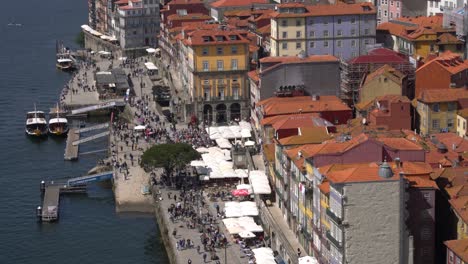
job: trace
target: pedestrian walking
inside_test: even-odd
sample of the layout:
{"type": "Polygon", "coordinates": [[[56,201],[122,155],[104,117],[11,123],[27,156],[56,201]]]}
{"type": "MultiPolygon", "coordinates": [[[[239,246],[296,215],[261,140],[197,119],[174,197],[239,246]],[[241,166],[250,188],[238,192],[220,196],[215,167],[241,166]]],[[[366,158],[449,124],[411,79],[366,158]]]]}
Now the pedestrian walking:
{"type": "Polygon", "coordinates": [[[188,259],[188,264],[192,264],[192,263],[191,259],[188,259]]]}
{"type": "Polygon", "coordinates": [[[197,247],[197,253],[200,254],[200,250],[201,248],[199,244],[197,247]]]}
{"type": "Polygon", "coordinates": [[[207,254],[205,253],[204,252],[203,257],[204,263],[206,263],[207,254]]]}

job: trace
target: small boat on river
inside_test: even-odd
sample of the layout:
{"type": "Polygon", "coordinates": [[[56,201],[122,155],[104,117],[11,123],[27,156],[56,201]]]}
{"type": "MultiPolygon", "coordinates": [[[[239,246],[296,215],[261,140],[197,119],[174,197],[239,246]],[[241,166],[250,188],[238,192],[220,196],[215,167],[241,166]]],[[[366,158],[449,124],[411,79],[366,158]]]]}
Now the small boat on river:
{"type": "Polygon", "coordinates": [[[48,126],[48,130],[51,135],[59,136],[63,136],[67,134],[69,129],[68,121],[66,117],[64,112],[60,110],[60,109],[57,103],[57,107],[54,110],[56,111],[53,113],[51,112],[48,126]]]}
{"type": "Polygon", "coordinates": [[[26,126],[25,131],[27,135],[39,137],[47,135],[47,124],[45,116],[45,113],[42,111],[37,111],[35,106],[35,110],[33,111],[28,112],[26,118],[26,126]]]}

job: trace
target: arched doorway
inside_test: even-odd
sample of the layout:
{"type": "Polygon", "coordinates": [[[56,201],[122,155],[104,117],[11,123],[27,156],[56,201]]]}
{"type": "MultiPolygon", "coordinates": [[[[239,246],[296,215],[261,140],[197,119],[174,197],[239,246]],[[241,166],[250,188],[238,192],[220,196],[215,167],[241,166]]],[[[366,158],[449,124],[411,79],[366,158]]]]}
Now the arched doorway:
{"type": "Polygon", "coordinates": [[[218,104],[216,107],[217,116],[216,121],[218,123],[225,123],[227,122],[226,113],[226,105],[224,104],[218,104]]]}
{"type": "Polygon", "coordinates": [[[211,125],[213,118],[213,109],[211,105],[207,104],[208,105],[204,105],[203,114],[203,121],[205,124],[206,125],[211,125]]]}
{"type": "Polygon", "coordinates": [[[231,120],[238,121],[240,121],[241,115],[241,107],[239,103],[232,103],[230,107],[230,114],[231,120]]]}

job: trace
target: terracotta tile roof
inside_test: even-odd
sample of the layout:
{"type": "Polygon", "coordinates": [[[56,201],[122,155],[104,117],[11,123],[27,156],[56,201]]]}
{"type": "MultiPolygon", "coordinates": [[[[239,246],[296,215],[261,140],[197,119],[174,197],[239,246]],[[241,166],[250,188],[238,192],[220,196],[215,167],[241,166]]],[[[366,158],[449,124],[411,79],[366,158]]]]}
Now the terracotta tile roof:
{"type": "Polygon", "coordinates": [[[326,180],[324,180],[319,186],[320,191],[325,194],[328,194],[330,191],[330,183],[326,180]]]}
{"type": "Polygon", "coordinates": [[[417,99],[422,102],[425,103],[449,102],[456,102],[460,99],[464,98],[468,98],[468,89],[462,88],[447,88],[447,89],[425,90],[422,91],[419,95],[417,99]]]}
{"type": "Polygon", "coordinates": [[[286,129],[297,128],[302,127],[300,128],[315,127],[330,127],[335,126],[331,123],[321,118],[315,113],[310,113],[306,114],[301,114],[287,115],[281,116],[281,118],[275,121],[272,125],[275,130],[286,129]]]}
{"type": "Polygon", "coordinates": [[[439,167],[441,162],[451,161],[452,165],[457,161],[459,164],[459,166],[464,166],[465,162],[463,160],[459,160],[459,155],[463,156],[463,153],[468,153],[468,140],[462,138],[458,136],[454,133],[445,133],[433,134],[434,138],[439,142],[443,143],[447,147],[447,152],[443,153],[439,151],[436,145],[435,141],[431,140],[431,138],[423,138],[413,132],[408,132],[406,138],[416,142],[422,146],[426,150],[425,161],[429,164],[434,167],[439,167]]]}
{"type": "Polygon", "coordinates": [[[383,30],[387,31],[391,34],[413,41],[417,40],[421,36],[426,34],[430,34],[434,35],[438,32],[444,31],[442,27],[442,20],[443,20],[441,16],[431,16],[427,17],[422,16],[418,17],[401,17],[396,19],[389,22],[382,23],[378,25],[377,30],[383,30]]]}
{"type": "Polygon", "coordinates": [[[270,163],[275,161],[275,144],[273,143],[269,144],[263,144],[263,152],[268,162],[270,162],[270,163]]]}
{"type": "MultiPolygon", "coordinates": [[[[468,173],[466,168],[460,167],[448,167],[446,168],[440,168],[434,169],[434,173],[431,173],[431,177],[433,180],[437,180],[444,179],[441,183],[445,182],[451,186],[459,186],[468,183],[468,173]]],[[[447,186],[442,186],[440,187],[444,188],[447,186]]]]}
{"type": "Polygon", "coordinates": [[[284,146],[291,145],[317,144],[319,144],[328,139],[331,137],[325,127],[316,127],[312,128],[298,128],[301,130],[301,134],[283,138],[279,140],[279,143],[284,146]]]}
{"type": "MultiPolygon", "coordinates": [[[[432,67],[433,64],[435,64],[449,72],[452,75],[468,69],[468,60],[463,60],[461,56],[458,54],[453,53],[449,51],[446,51],[433,59],[427,62],[416,70],[416,72],[429,67],[432,67]]],[[[440,87],[443,88],[445,87],[440,87]]]]}
{"type": "Polygon", "coordinates": [[[287,149],[283,151],[287,156],[296,166],[296,167],[302,171],[306,170],[305,169],[304,163],[307,153],[303,150],[310,144],[306,144],[301,146],[300,146],[289,149],[287,149]]]}
{"type": "Polygon", "coordinates": [[[191,14],[184,15],[174,14],[170,15],[167,17],[168,21],[179,20],[210,20],[211,18],[211,16],[200,13],[189,13],[191,14]]]}
{"type": "Polygon", "coordinates": [[[386,48],[377,48],[372,50],[368,51],[366,55],[362,55],[351,59],[347,62],[352,63],[409,63],[408,60],[407,56],[406,56],[402,54],[386,48]]]}
{"type": "Polygon", "coordinates": [[[374,100],[369,100],[367,101],[360,102],[356,104],[355,105],[355,109],[360,110],[367,110],[374,105],[374,100]]]}
{"type": "Polygon", "coordinates": [[[461,196],[459,197],[450,199],[449,202],[456,213],[462,220],[463,222],[468,223],[468,196],[461,196]]]}
{"type": "Polygon", "coordinates": [[[187,34],[187,38],[184,43],[190,46],[201,45],[222,45],[243,44],[248,44],[250,41],[241,35],[247,32],[239,30],[229,30],[213,29],[211,30],[199,30],[193,31],[187,34]],[[217,37],[224,38],[220,42],[217,37]],[[231,37],[235,37],[235,40],[232,40],[231,37]]]}
{"type": "Polygon", "coordinates": [[[203,0],[172,0],[166,5],[172,5],[189,4],[197,4],[202,3],[205,1],[203,0]]]}
{"type": "Polygon", "coordinates": [[[259,80],[259,76],[257,70],[253,70],[248,72],[248,77],[254,81],[254,82],[258,83],[260,79],[259,80]]]}
{"type": "Polygon", "coordinates": [[[468,196],[468,182],[462,185],[450,187],[445,189],[446,191],[449,195],[451,199],[462,196],[468,196]]]}
{"type": "Polygon", "coordinates": [[[464,109],[458,111],[458,115],[466,119],[468,119],[468,108],[464,108],[464,109]]]}
{"type": "Polygon", "coordinates": [[[457,38],[457,37],[450,33],[442,33],[437,39],[437,43],[440,44],[462,44],[463,42],[457,38]]]}
{"type": "Polygon", "coordinates": [[[418,144],[412,141],[405,138],[378,138],[375,140],[377,140],[381,142],[387,146],[393,149],[402,150],[423,150],[423,148],[418,144]]]}
{"type": "Polygon", "coordinates": [[[270,35],[271,33],[271,25],[266,25],[262,27],[257,29],[258,32],[265,36],[266,35],[270,35]]]}
{"type": "Polygon", "coordinates": [[[438,189],[438,188],[437,184],[433,181],[431,180],[429,176],[405,176],[405,180],[406,178],[411,187],[416,188],[427,188],[438,189]]]}
{"type": "Polygon", "coordinates": [[[248,17],[252,15],[252,11],[249,9],[243,9],[241,10],[227,10],[223,12],[224,17],[229,17],[227,18],[234,17],[248,17]]]}
{"type": "Polygon", "coordinates": [[[453,240],[445,241],[444,244],[456,255],[466,263],[467,261],[468,263],[468,239],[461,239],[459,240],[453,240]]]}
{"type": "Polygon", "coordinates": [[[399,180],[399,175],[395,172],[392,177],[386,178],[380,177],[378,173],[379,165],[375,163],[357,163],[355,164],[335,164],[329,167],[327,171],[323,171],[321,167],[319,170],[331,183],[336,184],[342,183],[380,181],[395,181],[399,180]]]}
{"type": "MultiPolygon", "coordinates": [[[[299,4],[292,4],[296,6],[288,6],[289,4],[285,4],[287,8],[303,8],[307,12],[301,13],[284,13],[276,12],[272,14],[272,18],[295,17],[302,17],[323,16],[346,15],[358,14],[362,15],[369,14],[377,14],[375,6],[369,3],[344,4],[340,2],[334,5],[320,5],[306,6],[299,4]]],[[[281,4],[279,8],[281,8],[281,4]]]]}
{"type": "Polygon", "coordinates": [[[393,172],[393,177],[387,179],[383,178],[378,175],[379,164],[374,162],[372,163],[337,164],[320,167],[319,170],[329,180],[334,183],[354,182],[397,180],[399,177],[399,173],[403,171],[405,179],[407,179],[411,187],[418,188],[429,188],[438,189],[436,183],[430,179],[429,175],[432,171],[432,168],[423,162],[404,162],[402,167],[397,167],[396,163],[389,163],[390,166],[393,172]]]}
{"type": "Polygon", "coordinates": [[[439,141],[446,145],[449,150],[458,153],[464,153],[468,152],[468,140],[458,136],[457,134],[453,133],[439,133],[431,135],[434,136],[439,141]]]}
{"type": "Polygon", "coordinates": [[[348,141],[342,142],[337,141],[333,139],[323,142],[323,144],[311,146],[303,151],[306,151],[308,156],[324,155],[329,154],[335,154],[342,153],[351,149],[368,140],[370,140],[368,136],[364,134],[360,134],[362,135],[357,136],[348,141]]]}
{"type": "Polygon", "coordinates": [[[312,99],[310,96],[299,96],[295,97],[275,97],[269,98],[261,101],[256,105],[263,106],[263,110],[264,116],[279,115],[298,113],[313,113],[329,111],[350,111],[351,109],[336,96],[320,96],[318,100],[314,101],[312,99]]]}
{"type": "Polygon", "coordinates": [[[401,83],[402,80],[406,75],[395,69],[386,63],[385,65],[377,69],[369,74],[365,77],[365,81],[364,83],[366,84],[371,81],[380,76],[383,75],[394,81],[394,82],[401,83]]]}
{"type": "Polygon", "coordinates": [[[223,7],[227,7],[242,6],[249,7],[253,4],[266,4],[270,2],[267,0],[219,0],[210,4],[212,8],[213,7],[218,8],[223,7]]]}

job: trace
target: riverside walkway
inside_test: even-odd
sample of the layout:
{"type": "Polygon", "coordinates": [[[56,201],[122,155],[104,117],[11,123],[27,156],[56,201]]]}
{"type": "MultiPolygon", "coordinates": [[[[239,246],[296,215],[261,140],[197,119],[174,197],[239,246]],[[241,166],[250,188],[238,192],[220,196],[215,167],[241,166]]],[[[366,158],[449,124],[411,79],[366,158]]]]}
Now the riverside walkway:
{"type": "MultiPolygon", "coordinates": [[[[186,223],[179,220],[174,222],[169,218],[168,208],[175,203],[173,199],[168,198],[168,194],[171,193],[171,198],[176,195],[180,198],[180,193],[179,191],[163,188],[164,189],[159,189],[162,200],[156,201],[161,208],[160,212],[164,213],[160,217],[164,218],[165,229],[167,228],[169,235],[169,241],[170,245],[166,245],[166,247],[171,247],[174,252],[176,264],[187,264],[189,259],[194,263],[204,263],[203,256],[206,253],[208,257],[206,263],[216,263],[216,261],[210,259],[210,252],[206,252],[203,249],[203,245],[200,238],[201,234],[198,229],[193,229],[187,228],[186,223]],[[176,249],[177,241],[181,239],[189,239],[194,242],[194,247],[180,250],[176,249]],[[177,230],[176,236],[171,235],[174,229],[177,230]],[[197,245],[201,248],[200,252],[197,252],[197,245]]],[[[240,264],[248,263],[248,258],[242,255],[240,246],[232,241],[230,234],[226,230],[222,221],[219,219],[214,223],[220,226],[220,231],[225,235],[228,240],[228,245],[226,249],[222,248],[217,248],[215,253],[219,259],[219,263],[240,264]],[[226,251],[227,257],[225,254],[226,251]]],[[[202,210],[202,213],[210,212],[213,216],[217,214],[212,202],[206,202],[205,206],[202,210]]],[[[204,200],[207,201],[206,197],[204,200]]]]}

